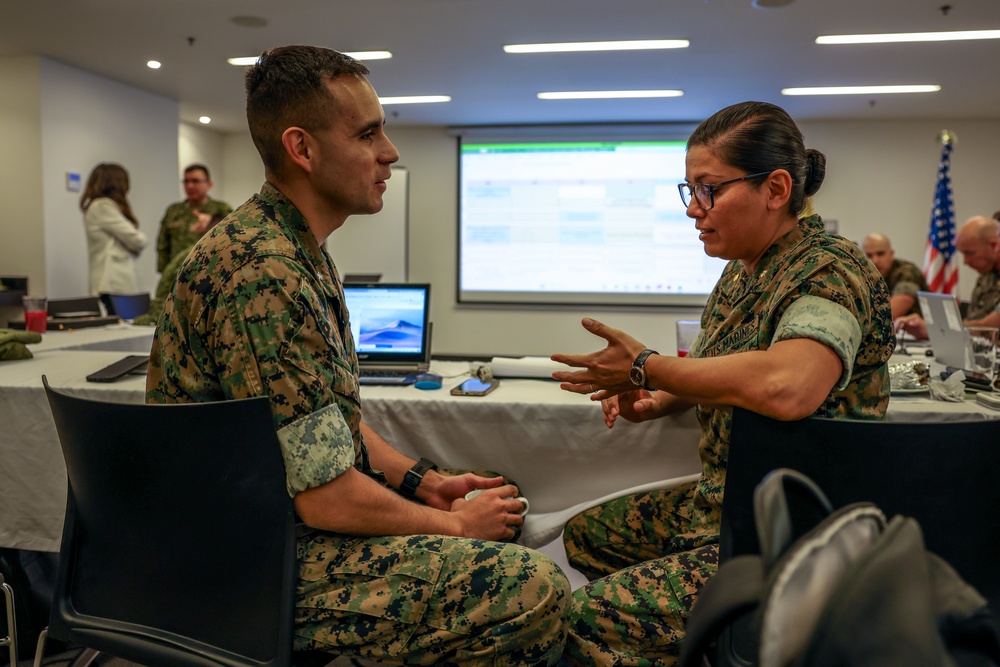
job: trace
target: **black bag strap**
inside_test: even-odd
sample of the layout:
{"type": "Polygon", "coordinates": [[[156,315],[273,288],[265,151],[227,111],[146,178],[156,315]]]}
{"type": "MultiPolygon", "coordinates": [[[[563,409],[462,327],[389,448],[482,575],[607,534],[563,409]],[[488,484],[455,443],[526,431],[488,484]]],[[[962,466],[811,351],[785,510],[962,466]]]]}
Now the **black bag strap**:
{"type": "Polygon", "coordinates": [[[688,621],[678,663],[679,667],[698,667],[709,645],[725,627],[747,612],[757,608],[764,589],[765,571],[760,556],[745,555],[733,558],[704,584],[699,593],[688,621]]]}
{"type": "MultiPolygon", "coordinates": [[[[769,570],[800,534],[795,534],[789,500],[790,496],[806,500],[808,504],[819,510],[821,518],[830,515],[833,511],[832,505],[821,489],[809,478],[800,472],[785,468],[779,468],[768,473],[756,488],[754,494],[754,517],[765,570],[769,570]]],[[[806,530],[813,528],[814,524],[806,527],[806,530]]]]}

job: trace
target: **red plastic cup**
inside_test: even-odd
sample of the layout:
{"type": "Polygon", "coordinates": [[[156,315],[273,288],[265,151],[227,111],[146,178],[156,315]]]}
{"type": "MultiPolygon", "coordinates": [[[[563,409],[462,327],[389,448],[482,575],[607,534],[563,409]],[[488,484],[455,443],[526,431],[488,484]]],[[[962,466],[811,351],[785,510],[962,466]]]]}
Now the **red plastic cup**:
{"type": "Polygon", "coordinates": [[[23,296],[25,330],[42,333],[47,330],[47,297],[23,296]]]}
{"type": "Polygon", "coordinates": [[[696,320],[678,320],[676,323],[677,349],[677,357],[684,357],[688,356],[690,346],[694,341],[700,330],[700,321],[696,320]]]}

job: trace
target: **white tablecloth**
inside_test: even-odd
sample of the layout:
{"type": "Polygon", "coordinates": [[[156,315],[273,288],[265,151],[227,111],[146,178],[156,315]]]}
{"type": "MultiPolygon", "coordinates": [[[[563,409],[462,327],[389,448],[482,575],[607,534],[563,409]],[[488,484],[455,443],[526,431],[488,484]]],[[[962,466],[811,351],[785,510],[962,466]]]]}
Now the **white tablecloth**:
{"type": "MultiPolygon", "coordinates": [[[[566,520],[582,508],[631,490],[669,486],[692,478],[698,471],[697,451],[698,427],[692,414],[640,427],[627,423],[609,432],[601,421],[599,407],[584,398],[560,391],[555,382],[538,380],[506,380],[487,397],[452,397],[447,390],[461,379],[446,379],[442,390],[424,391],[411,387],[363,387],[365,421],[397,448],[414,457],[426,456],[448,467],[499,470],[514,479],[533,505],[523,531],[522,543],[535,547],[556,538],[566,520]]],[[[134,340],[126,336],[123,351],[61,349],[49,343],[48,349],[35,349],[35,359],[0,364],[0,421],[5,427],[0,446],[0,546],[47,551],[58,551],[65,500],[65,468],[40,378],[44,373],[52,386],[73,394],[102,400],[139,403],[144,399],[145,376],[133,376],[114,383],[87,383],[84,376],[133,351],[134,340]]],[[[470,364],[457,362],[435,362],[431,369],[447,376],[466,372],[470,364]]]]}
{"type": "MultiPolygon", "coordinates": [[[[443,389],[424,391],[411,387],[364,387],[362,393],[365,421],[405,454],[427,457],[449,467],[494,470],[511,476],[532,503],[521,541],[530,546],[542,545],[557,537],[567,519],[579,511],[611,497],[644,489],[666,488],[695,478],[698,472],[697,447],[699,428],[692,412],[639,425],[622,422],[610,431],[604,426],[598,406],[585,397],[561,391],[555,381],[503,379],[499,388],[485,397],[451,396],[448,391],[471,366],[464,362],[434,362],[432,370],[445,376],[443,389]]],[[[133,376],[114,383],[87,383],[84,376],[128,354],[148,350],[151,328],[117,327],[110,329],[47,333],[41,345],[32,346],[35,359],[0,363],[0,546],[47,551],[58,551],[65,501],[65,468],[41,382],[44,373],[52,386],[68,392],[105,401],[143,402],[145,376],[133,376]]],[[[920,395],[891,397],[889,420],[932,421],[998,418],[1000,413],[980,406],[971,400],[947,404],[920,395]]]]}

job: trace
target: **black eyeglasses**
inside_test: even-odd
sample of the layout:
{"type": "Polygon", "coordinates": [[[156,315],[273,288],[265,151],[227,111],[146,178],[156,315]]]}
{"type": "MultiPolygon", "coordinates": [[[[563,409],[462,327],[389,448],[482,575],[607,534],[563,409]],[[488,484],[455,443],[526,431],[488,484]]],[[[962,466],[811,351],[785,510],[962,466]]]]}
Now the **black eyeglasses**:
{"type": "Polygon", "coordinates": [[[207,180],[203,179],[189,179],[187,178],[182,180],[183,185],[184,184],[198,184],[207,182],[207,180]]]}
{"type": "Polygon", "coordinates": [[[772,171],[757,173],[715,184],[693,183],[679,183],[678,188],[681,200],[685,207],[689,207],[693,197],[697,202],[701,208],[707,211],[714,207],[714,198],[715,190],[726,185],[762,177],[769,175],[772,171]]]}

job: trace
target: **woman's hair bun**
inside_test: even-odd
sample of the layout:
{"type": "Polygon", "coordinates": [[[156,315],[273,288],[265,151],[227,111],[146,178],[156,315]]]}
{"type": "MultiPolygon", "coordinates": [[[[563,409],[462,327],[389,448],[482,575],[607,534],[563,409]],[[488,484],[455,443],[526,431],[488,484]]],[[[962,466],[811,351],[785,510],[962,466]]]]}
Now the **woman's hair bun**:
{"type": "Polygon", "coordinates": [[[817,192],[825,179],[826,167],[826,159],[824,154],[814,149],[807,149],[805,154],[807,162],[807,167],[804,185],[804,192],[806,196],[811,196],[817,192]]]}

